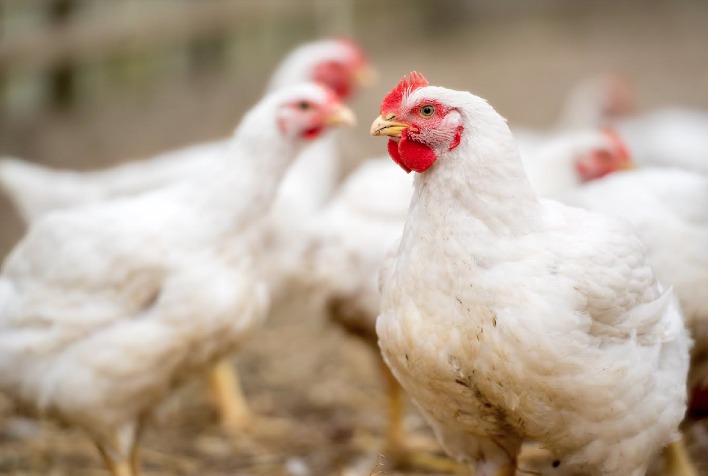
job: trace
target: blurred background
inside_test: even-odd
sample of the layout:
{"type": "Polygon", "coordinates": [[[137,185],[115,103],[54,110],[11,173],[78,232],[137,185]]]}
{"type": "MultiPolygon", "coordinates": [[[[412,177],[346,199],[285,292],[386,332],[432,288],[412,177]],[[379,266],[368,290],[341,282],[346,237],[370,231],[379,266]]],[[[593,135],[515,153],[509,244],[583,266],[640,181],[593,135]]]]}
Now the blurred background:
{"type": "MultiPolygon", "coordinates": [[[[0,0],[0,155],[11,155],[59,167],[82,169],[98,168],[229,134],[247,107],[257,101],[273,68],[298,43],[330,35],[347,35],[361,43],[382,75],[377,85],[363,93],[354,104],[361,125],[348,135],[356,147],[346,148],[354,158],[383,153],[380,142],[367,138],[369,120],[375,116],[381,98],[403,74],[417,68],[433,83],[471,91],[486,98],[514,125],[548,127],[555,119],[564,96],[576,83],[596,73],[615,72],[624,75],[634,86],[638,113],[669,105],[708,108],[708,2],[701,0],[594,0],[496,0],[233,0],[0,0]]],[[[22,233],[21,223],[4,198],[0,202],[0,255],[4,255],[22,233]]]]}
{"type": "MultiPolygon", "coordinates": [[[[380,73],[379,82],[356,98],[353,105],[360,126],[344,133],[349,167],[364,158],[385,153],[384,142],[369,137],[369,124],[377,115],[381,98],[410,70],[422,71],[432,84],[471,91],[485,98],[515,126],[549,129],[555,123],[566,94],[578,83],[599,73],[619,73],[632,83],[637,114],[668,106],[708,110],[708,1],[702,0],[357,0],[0,0],[0,156],[10,155],[60,168],[90,170],[229,135],[245,111],[261,97],[270,74],[283,57],[298,44],[326,36],[348,36],[361,44],[380,73]]],[[[146,474],[267,475],[330,474],[361,452],[349,444],[356,428],[384,426],[383,403],[376,371],[366,348],[313,318],[312,308],[283,308],[269,322],[269,329],[238,355],[246,392],[258,412],[293,417],[304,436],[258,441],[243,439],[227,444],[202,422],[214,420],[203,400],[147,436],[146,474]]],[[[0,431],[0,474],[47,475],[105,475],[92,446],[84,437],[70,438],[50,425],[39,437],[35,427],[18,426],[0,431]]],[[[4,257],[25,229],[6,197],[0,195],[0,257],[4,257]]],[[[0,399],[0,420],[12,415],[12,404],[0,399]]],[[[366,459],[360,471],[340,474],[366,476],[373,461],[366,459]]],[[[421,420],[411,416],[408,427],[425,428],[421,420]]]]}

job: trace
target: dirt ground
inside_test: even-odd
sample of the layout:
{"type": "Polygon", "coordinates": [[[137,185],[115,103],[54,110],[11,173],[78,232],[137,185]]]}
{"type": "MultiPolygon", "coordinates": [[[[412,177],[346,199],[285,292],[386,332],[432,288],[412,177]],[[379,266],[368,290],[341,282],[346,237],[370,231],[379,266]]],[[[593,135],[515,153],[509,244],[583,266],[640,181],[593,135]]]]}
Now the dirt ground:
{"type": "MultiPolygon", "coordinates": [[[[382,443],[387,420],[384,392],[376,362],[367,346],[336,328],[323,317],[321,301],[302,290],[292,295],[279,305],[264,329],[257,332],[234,360],[242,379],[244,390],[252,408],[258,416],[252,430],[231,436],[220,431],[205,382],[196,379],[163,405],[148,426],[142,445],[143,476],[411,476],[447,474],[414,467],[397,468],[387,458],[382,443]]],[[[93,444],[78,430],[16,417],[11,402],[0,398],[0,474],[23,476],[108,476],[93,444]]],[[[708,423],[696,423],[688,431],[689,447],[702,475],[708,473],[708,423]]],[[[431,433],[410,403],[405,424],[414,443],[423,441],[426,448],[435,444],[431,433]]],[[[517,475],[572,476],[552,467],[550,459],[538,458],[524,465],[517,475]]],[[[650,476],[661,476],[660,466],[656,464],[650,476]]],[[[443,457],[438,449],[432,453],[443,457]]]]}
{"type": "MultiPolygon", "coordinates": [[[[418,68],[434,83],[471,90],[489,99],[513,124],[550,125],[564,92],[581,77],[598,72],[619,69],[635,83],[640,111],[672,104],[708,108],[708,2],[601,2],[587,9],[566,9],[558,13],[501,16],[498,12],[485,13],[442,34],[417,38],[415,30],[431,26],[414,22],[399,26],[391,21],[393,12],[354,29],[381,73],[380,84],[360,97],[354,106],[362,124],[348,139],[347,153],[350,161],[384,152],[381,142],[367,139],[368,124],[376,115],[379,100],[404,73],[418,68]]],[[[249,432],[230,436],[219,431],[203,382],[194,381],[166,404],[149,427],[143,441],[144,476],[190,475],[211,476],[265,475],[278,476],[349,476],[430,474],[412,468],[402,472],[377,455],[386,422],[385,401],[374,358],[367,347],[326,322],[320,301],[309,298],[304,290],[294,289],[286,302],[279,305],[265,328],[257,333],[235,359],[253,410],[266,417],[249,432]]],[[[0,154],[13,154],[56,166],[92,168],[225,134],[233,127],[245,106],[255,101],[263,79],[252,74],[236,95],[228,77],[204,77],[185,94],[183,83],[168,87],[146,100],[139,98],[91,111],[83,110],[0,124],[0,154]]],[[[16,417],[11,401],[0,400],[0,474],[31,476],[107,475],[94,447],[79,431],[16,417]]],[[[0,256],[4,255],[22,234],[23,226],[5,198],[0,199],[0,256]]],[[[704,474],[708,474],[708,428],[701,424],[691,430],[691,449],[704,474]]],[[[421,418],[411,409],[405,425],[418,435],[431,436],[421,418]]],[[[563,474],[562,468],[545,474],[563,474]]]]}

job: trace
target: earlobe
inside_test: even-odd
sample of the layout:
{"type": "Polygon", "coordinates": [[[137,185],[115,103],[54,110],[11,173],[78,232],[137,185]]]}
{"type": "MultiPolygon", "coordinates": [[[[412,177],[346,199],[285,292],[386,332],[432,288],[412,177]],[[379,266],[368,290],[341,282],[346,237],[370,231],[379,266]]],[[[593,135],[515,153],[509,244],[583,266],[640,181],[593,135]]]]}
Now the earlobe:
{"type": "Polygon", "coordinates": [[[457,127],[454,139],[448,149],[448,151],[450,151],[454,149],[459,145],[461,141],[461,137],[464,130],[464,127],[461,125],[457,127]]]}

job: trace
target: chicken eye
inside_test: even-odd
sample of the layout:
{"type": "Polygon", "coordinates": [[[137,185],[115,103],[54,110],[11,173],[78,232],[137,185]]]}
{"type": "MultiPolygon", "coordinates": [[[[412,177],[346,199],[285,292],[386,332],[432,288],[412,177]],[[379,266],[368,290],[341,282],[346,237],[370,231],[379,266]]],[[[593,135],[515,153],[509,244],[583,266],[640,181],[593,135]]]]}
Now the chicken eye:
{"type": "Polygon", "coordinates": [[[426,106],[422,106],[419,110],[419,114],[424,117],[429,117],[433,115],[435,111],[435,108],[431,105],[424,105],[426,106]]]}
{"type": "Polygon", "coordinates": [[[305,111],[310,109],[311,108],[311,104],[309,102],[305,101],[301,101],[297,103],[297,108],[300,110],[305,111]]]}

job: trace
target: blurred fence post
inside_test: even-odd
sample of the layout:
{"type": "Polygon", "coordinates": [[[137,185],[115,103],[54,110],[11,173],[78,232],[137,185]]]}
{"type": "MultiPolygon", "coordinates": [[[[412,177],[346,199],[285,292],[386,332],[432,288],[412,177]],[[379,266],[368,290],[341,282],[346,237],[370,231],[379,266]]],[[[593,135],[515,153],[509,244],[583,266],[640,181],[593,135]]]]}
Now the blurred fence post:
{"type": "MultiPolygon", "coordinates": [[[[6,105],[8,102],[8,91],[7,82],[8,74],[5,68],[0,63],[0,113],[4,110],[6,105]]],[[[4,2],[0,2],[0,41],[5,34],[4,29],[4,23],[6,20],[7,10],[6,12],[7,6],[4,2]]]]}
{"type": "MultiPolygon", "coordinates": [[[[187,47],[188,51],[190,73],[194,73],[206,69],[218,69],[223,67],[225,62],[225,57],[227,49],[226,34],[225,30],[219,30],[214,33],[207,33],[202,37],[198,37],[191,42],[187,47]]],[[[191,0],[195,2],[203,0],[191,0]]]]}
{"type": "MultiPolygon", "coordinates": [[[[75,62],[65,59],[53,66],[48,74],[51,104],[55,107],[61,108],[65,108],[71,105],[75,98],[75,87],[76,79],[75,62]]],[[[49,3],[48,10],[49,22],[52,28],[57,29],[61,29],[69,22],[71,17],[75,10],[76,4],[76,0],[53,0],[49,3]]]]}

